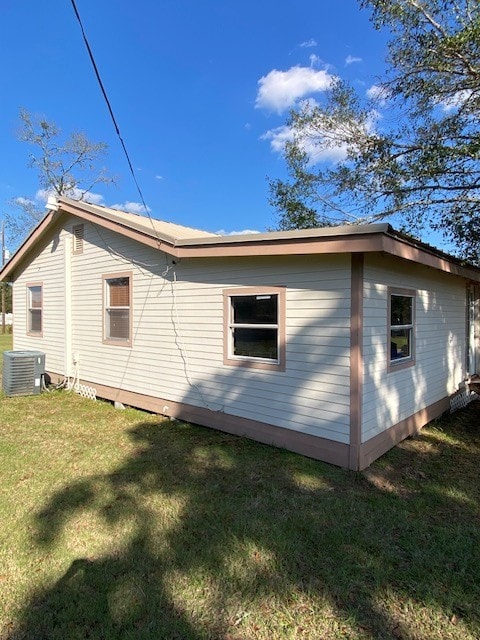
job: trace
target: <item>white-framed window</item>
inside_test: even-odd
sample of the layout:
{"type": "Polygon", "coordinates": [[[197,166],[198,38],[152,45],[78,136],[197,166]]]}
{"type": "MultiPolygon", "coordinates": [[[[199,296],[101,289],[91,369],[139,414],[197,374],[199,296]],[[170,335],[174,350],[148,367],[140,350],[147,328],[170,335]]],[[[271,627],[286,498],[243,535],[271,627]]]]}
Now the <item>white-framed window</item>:
{"type": "Polygon", "coordinates": [[[389,289],[389,369],[395,369],[401,366],[409,366],[414,363],[415,355],[415,302],[416,298],[415,291],[399,289],[389,289]]]}
{"type": "Polygon", "coordinates": [[[132,342],[132,274],[129,272],[107,275],[103,276],[104,298],[104,342],[111,343],[119,345],[130,346],[132,342]]]}
{"type": "Polygon", "coordinates": [[[43,283],[29,283],[27,286],[27,334],[41,337],[43,333],[43,283]]]}
{"type": "Polygon", "coordinates": [[[251,287],[224,291],[225,338],[224,353],[224,364],[279,370],[285,370],[285,289],[281,287],[251,287]]]}

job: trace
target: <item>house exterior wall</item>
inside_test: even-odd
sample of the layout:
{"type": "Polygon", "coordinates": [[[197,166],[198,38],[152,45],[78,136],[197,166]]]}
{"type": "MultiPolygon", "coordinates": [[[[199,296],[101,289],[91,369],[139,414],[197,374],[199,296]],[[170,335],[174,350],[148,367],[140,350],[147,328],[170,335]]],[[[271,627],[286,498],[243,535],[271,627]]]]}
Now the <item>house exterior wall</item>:
{"type": "Polygon", "coordinates": [[[176,264],[163,253],[85,221],[83,253],[74,255],[70,247],[72,227],[82,221],[72,217],[66,219],[57,237],[55,252],[50,239],[36,257],[17,278],[15,284],[15,348],[44,350],[47,354],[47,370],[64,375],[64,331],[65,301],[68,297],[65,274],[71,268],[71,354],[78,357],[80,377],[89,382],[165,399],[268,424],[346,444],[350,441],[350,255],[229,258],[209,259],[183,259],[176,264]],[[278,285],[286,288],[286,371],[270,371],[225,365],[223,358],[224,327],[223,318],[223,293],[225,289],[278,285]],[[133,343],[131,347],[103,344],[102,276],[132,271],[133,301],[133,343]],[[26,298],[21,292],[33,277],[45,281],[45,330],[43,339],[27,337],[25,330],[26,298]]]}
{"type": "Polygon", "coordinates": [[[65,365],[64,358],[65,332],[64,301],[65,297],[64,262],[64,243],[62,237],[62,231],[59,227],[46,241],[39,243],[31,263],[25,270],[19,273],[13,287],[13,313],[14,317],[13,348],[17,350],[35,350],[42,351],[48,354],[47,366],[54,370],[63,370],[65,365]],[[27,289],[28,283],[42,283],[43,305],[43,328],[41,336],[27,335],[27,289]]]}
{"type": "Polygon", "coordinates": [[[78,362],[80,379],[98,388],[100,396],[155,410],[276,444],[352,468],[364,467],[394,444],[443,410],[446,398],[457,390],[465,376],[466,330],[466,279],[381,253],[349,254],[191,258],[176,259],[119,233],[64,214],[61,224],[36,245],[35,252],[14,274],[14,349],[39,349],[47,354],[47,370],[60,378],[74,373],[73,361],[78,362]],[[272,370],[232,366],[225,361],[224,292],[251,287],[279,287],[285,290],[286,306],[285,328],[286,356],[284,368],[272,370]],[[415,291],[415,362],[411,367],[389,367],[388,301],[391,288],[415,291]],[[131,346],[104,342],[104,280],[126,273],[131,275],[133,327],[131,346]],[[43,289],[43,335],[27,335],[27,285],[41,282],[43,289]],[[83,251],[73,251],[72,234],[74,225],[84,224],[83,251]]]}
{"type": "Polygon", "coordinates": [[[362,443],[428,407],[435,406],[438,402],[457,391],[465,376],[466,330],[466,288],[465,279],[386,256],[374,254],[365,256],[364,279],[362,437],[362,443]],[[415,361],[413,365],[403,368],[388,367],[389,360],[388,307],[389,287],[415,291],[415,310],[414,339],[415,361]]]}

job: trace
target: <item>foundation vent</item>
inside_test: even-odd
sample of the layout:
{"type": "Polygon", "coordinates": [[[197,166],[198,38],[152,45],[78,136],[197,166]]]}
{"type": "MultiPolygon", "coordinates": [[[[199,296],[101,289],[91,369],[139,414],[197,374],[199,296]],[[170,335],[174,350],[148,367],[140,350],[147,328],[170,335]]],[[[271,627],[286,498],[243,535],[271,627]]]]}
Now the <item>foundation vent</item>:
{"type": "Polygon", "coordinates": [[[452,413],[459,409],[465,408],[470,402],[476,398],[476,394],[472,392],[467,388],[463,388],[453,395],[450,400],[450,413],[452,413]]]}

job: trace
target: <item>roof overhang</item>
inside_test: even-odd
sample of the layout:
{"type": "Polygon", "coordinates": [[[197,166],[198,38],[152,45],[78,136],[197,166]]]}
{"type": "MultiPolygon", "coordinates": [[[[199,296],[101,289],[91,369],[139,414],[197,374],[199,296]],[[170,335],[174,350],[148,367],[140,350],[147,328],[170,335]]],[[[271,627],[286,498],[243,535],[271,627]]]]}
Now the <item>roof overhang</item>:
{"type": "MultiPolygon", "coordinates": [[[[64,215],[72,215],[165,253],[176,259],[185,258],[208,258],[262,256],[275,256],[380,252],[479,282],[480,278],[480,269],[472,265],[465,264],[449,255],[396,231],[388,224],[352,225],[314,229],[222,236],[207,234],[197,237],[176,237],[168,233],[151,219],[138,216],[129,216],[122,212],[61,197],[58,201],[58,211],[50,211],[27,238],[0,272],[0,280],[13,280],[15,271],[27,258],[33,248],[64,215]]],[[[185,232],[188,228],[170,225],[173,229],[178,228],[185,232]]]]}

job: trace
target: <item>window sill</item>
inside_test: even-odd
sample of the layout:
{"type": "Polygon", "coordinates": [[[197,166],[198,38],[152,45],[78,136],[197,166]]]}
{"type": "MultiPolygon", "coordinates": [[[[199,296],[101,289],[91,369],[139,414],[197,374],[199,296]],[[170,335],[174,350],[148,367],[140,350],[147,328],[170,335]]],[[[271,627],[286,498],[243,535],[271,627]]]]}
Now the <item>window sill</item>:
{"type": "Polygon", "coordinates": [[[255,369],[273,371],[284,372],[286,368],[284,363],[280,362],[269,362],[265,360],[260,359],[234,358],[230,357],[226,357],[224,360],[224,365],[228,366],[232,366],[255,369]]]}
{"type": "Polygon", "coordinates": [[[118,340],[114,339],[104,338],[102,341],[103,344],[113,346],[132,347],[132,341],[130,340],[118,340]]]}
{"type": "Polygon", "coordinates": [[[415,366],[416,363],[414,358],[402,359],[404,358],[396,360],[390,361],[387,365],[387,373],[390,373],[408,368],[415,366]]]}

